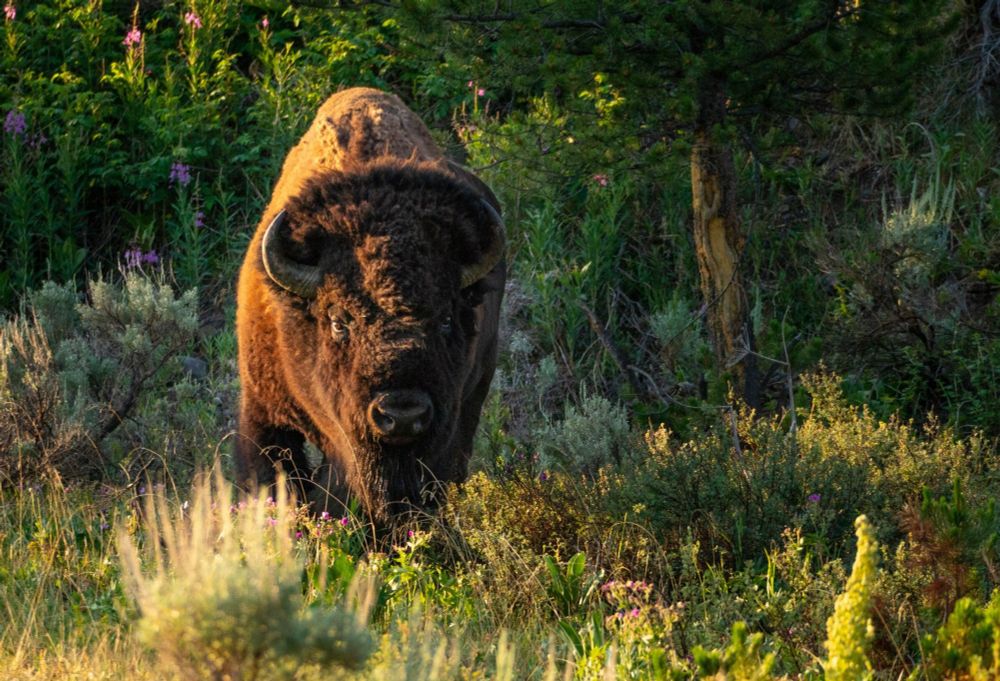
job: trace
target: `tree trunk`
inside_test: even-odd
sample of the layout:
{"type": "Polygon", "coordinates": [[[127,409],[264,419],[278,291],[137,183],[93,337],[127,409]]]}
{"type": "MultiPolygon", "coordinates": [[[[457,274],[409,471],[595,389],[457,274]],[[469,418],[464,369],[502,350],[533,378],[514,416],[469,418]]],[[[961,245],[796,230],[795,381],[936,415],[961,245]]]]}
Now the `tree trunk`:
{"type": "Polygon", "coordinates": [[[759,407],[759,382],[757,374],[753,333],[740,265],[745,239],[741,229],[736,200],[737,184],[731,147],[717,139],[717,127],[725,121],[725,100],[722,85],[715,80],[704,83],[699,102],[699,113],[694,131],[695,137],[691,158],[694,242],[700,271],[701,287],[707,310],[706,317],[711,340],[721,369],[731,373],[734,391],[752,407],[759,407]]]}

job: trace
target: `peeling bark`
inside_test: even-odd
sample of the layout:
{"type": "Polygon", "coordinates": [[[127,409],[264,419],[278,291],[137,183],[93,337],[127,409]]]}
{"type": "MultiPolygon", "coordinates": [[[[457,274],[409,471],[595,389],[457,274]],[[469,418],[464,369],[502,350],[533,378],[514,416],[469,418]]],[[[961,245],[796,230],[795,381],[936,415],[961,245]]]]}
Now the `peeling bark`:
{"type": "Polygon", "coordinates": [[[709,81],[703,89],[691,158],[693,225],[694,242],[699,266],[702,293],[707,307],[706,319],[714,350],[721,369],[731,372],[735,391],[752,407],[759,407],[759,385],[754,352],[755,348],[746,294],[740,264],[745,242],[736,206],[737,183],[731,148],[715,139],[715,129],[725,121],[725,104],[721,84],[709,81]]]}

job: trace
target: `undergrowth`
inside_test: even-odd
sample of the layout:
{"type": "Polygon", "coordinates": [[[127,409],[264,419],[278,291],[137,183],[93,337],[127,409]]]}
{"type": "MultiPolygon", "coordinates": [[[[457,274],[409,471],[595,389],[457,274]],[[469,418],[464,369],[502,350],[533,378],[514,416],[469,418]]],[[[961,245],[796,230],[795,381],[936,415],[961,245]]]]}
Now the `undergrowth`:
{"type": "MultiPolygon", "coordinates": [[[[416,34],[383,3],[338,3],[336,8],[225,0],[137,3],[64,0],[4,4],[0,38],[0,593],[0,676],[17,679],[308,678],[405,679],[989,679],[1000,675],[1000,520],[997,470],[1000,258],[996,123],[969,84],[989,70],[994,3],[963,9],[961,36],[938,71],[929,72],[910,121],[872,120],[820,114],[736,123],[734,139],[751,324],[761,375],[762,410],[753,412],[730,399],[726,370],[713,364],[690,232],[690,175],[682,131],[620,128],[614,84],[586,73],[594,89],[519,100],[505,84],[478,81],[487,54],[463,57],[416,34]],[[284,156],[328,94],[351,84],[394,90],[428,123],[437,141],[491,184],[503,204],[510,249],[498,368],[475,447],[474,473],[435,517],[379,542],[359,518],[314,513],[285,497],[241,497],[226,484],[238,388],[232,320],[235,271],[284,156]]],[[[466,38],[475,24],[453,22],[466,38]]]]}

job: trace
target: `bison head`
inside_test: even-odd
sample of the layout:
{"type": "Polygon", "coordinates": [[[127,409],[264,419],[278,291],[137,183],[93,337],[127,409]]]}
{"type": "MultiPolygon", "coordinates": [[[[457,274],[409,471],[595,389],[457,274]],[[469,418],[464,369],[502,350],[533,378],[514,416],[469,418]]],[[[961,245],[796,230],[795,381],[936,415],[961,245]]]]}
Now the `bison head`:
{"type": "Polygon", "coordinates": [[[488,287],[483,278],[501,262],[505,245],[504,226],[496,210],[479,191],[433,164],[375,165],[351,172],[330,172],[315,178],[276,215],[261,240],[261,265],[275,293],[285,301],[277,307],[277,343],[281,346],[282,370],[301,413],[302,428],[324,453],[337,498],[358,497],[373,517],[389,517],[409,507],[426,505],[430,483],[464,479],[465,462],[455,445],[462,404],[482,374],[481,304],[488,287]]]}

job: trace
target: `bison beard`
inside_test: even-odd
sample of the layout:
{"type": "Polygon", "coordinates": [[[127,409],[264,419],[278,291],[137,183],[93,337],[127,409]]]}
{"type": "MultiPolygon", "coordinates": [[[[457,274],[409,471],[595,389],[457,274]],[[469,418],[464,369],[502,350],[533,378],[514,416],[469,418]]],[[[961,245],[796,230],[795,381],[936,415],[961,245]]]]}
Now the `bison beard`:
{"type": "Polygon", "coordinates": [[[469,172],[445,159],[418,118],[394,96],[365,88],[338,93],[325,102],[311,128],[288,156],[270,202],[250,244],[240,274],[237,315],[241,384],[240,422],[235,454],[237,476],[242,484],[274,484],[277,470],[286,468],[301,497],[312,501],[315,510],[339,511],[354,500],[378,526],[391,525],[401,514],[434,506],[442,483],[464,481],[479,414],[495,368],[497,323],[505,276],[505,233],[493,192],[469,172]],[[324,458],[317,466],[306,456],[306,441],[318,447],[324,458]]]}

